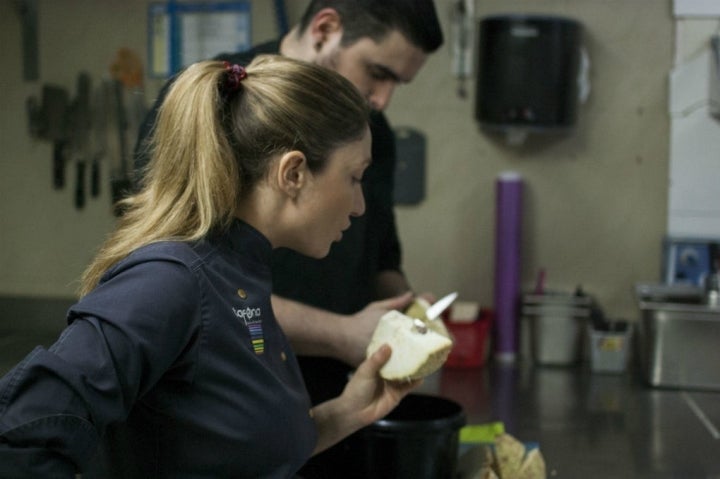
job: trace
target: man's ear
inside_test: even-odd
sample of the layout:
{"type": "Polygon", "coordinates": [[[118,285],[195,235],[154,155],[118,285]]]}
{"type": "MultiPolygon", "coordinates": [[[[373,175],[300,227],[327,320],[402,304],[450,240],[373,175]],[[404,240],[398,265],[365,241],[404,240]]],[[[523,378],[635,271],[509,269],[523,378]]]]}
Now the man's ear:
{"type": "Polygon", "coordinates": [[[309,171],[306,157],[300,150],[293,150],[282,155],[278,161],[277,176],[277,182],[279,189],[286,193],[292,198],[296,198],[300,191],[307,182],[309,178],[309,171]]]}
{"type": "Polygon", "coordinates": [[[342,34],[342,21],[340,16],[336,10],[332,8],[324,8],[317,12],[314,16],[308,28],[312,38],[315,53],[319,53],[323,46],[329,42],[334,41],[338,44],[342,34]]]}

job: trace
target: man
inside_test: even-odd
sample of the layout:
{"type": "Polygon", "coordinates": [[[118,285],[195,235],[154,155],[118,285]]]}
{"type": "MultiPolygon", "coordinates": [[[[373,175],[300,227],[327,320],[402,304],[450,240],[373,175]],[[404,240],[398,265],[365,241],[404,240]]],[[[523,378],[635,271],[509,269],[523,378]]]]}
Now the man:
{"type": "MultiPolygon", "coordinates": [[[[365,348],[379,317],[389,309],[401,309],[410,303],[411,289],[401,269],[401,251],[396,229],[393,208],[393,180],[395,165],[394,135],[382,111],[387,107],[396,86],[412,81],[430,54],[442,46],[443,38],[433,0],[312,0],[298,23],[282,39],[260,45],[247,52],[218,55],[220,59],[244,65],[258,54],[275,53],[315,63],[337,71],[351,81],[367,99],[374,112],[371,120],[373,160],[363,179],[366,207],[366,215],[354,219],[350,227],[324,260],[313,260],[287,250],[280,250],[275,253],[273,273],[273,305],[278,319],[295,348],[313,404],[341,394],[351,368],[364,358],[365,348]]],[[[153,108],[142,128],[136,152],[136,169],[141,168],[147,160],[141,142],[152,126],[156,112],[153,108]]],[[[339,477],[325,471],[326,477],[339,477]]]]}

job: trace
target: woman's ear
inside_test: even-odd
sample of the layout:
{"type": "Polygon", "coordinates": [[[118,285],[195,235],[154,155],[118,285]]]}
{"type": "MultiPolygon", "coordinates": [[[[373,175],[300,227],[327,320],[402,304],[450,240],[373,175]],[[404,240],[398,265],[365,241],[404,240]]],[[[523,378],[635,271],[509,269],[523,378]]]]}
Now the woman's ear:
{"type": "Polygon", "coordinates": [[[309,175],[307,160],[305,156],[301,151],[293,150],[282,155],[278,161],[277,176],[277,182],[279,189],[287,194],[292,198],[296,198],[300,191],[307,182],[309,175]]]}

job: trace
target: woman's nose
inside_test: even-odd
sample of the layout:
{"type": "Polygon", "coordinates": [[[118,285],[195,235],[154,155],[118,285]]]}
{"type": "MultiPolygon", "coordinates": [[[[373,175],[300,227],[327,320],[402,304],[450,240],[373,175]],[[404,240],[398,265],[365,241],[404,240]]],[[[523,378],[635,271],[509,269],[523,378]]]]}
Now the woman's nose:
{"type": "Polygon", "coordinates": [[[364,214],[366,206],[365,204],[364,195],[361,188],[358,194],[355,195],[355,198],[352,211],[351,210],[351,215],[356,217],[361,216],[364,214]]]}

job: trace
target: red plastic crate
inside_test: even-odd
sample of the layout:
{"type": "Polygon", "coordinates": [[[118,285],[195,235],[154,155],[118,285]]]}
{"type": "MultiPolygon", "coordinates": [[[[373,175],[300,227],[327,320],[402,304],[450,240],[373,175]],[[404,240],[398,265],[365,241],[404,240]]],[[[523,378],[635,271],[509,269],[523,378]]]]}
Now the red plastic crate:
{"type": "Polygon", "coordinates": [[[470,322],[450,322],[444,317],[445,324],[453,337],[454,343],[453,347],[444,366],[448,368],[477,368],[483,366],[487,357],[486,350],[487,348],[491,324],[494,316],[491,310],[483,309],[479,312],[478,318],[474,321],[470,322]]]}

